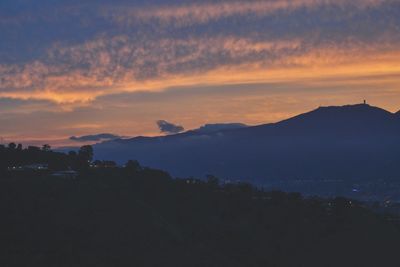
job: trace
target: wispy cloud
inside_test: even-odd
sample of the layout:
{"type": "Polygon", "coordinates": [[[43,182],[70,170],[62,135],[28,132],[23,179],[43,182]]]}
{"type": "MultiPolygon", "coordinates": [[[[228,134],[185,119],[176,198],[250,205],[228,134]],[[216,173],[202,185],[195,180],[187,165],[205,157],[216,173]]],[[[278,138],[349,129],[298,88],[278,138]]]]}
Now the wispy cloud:
{"type": "Polygon", "coordinates": [[[45,99],[63,103],[89,101],[101,95],[126,91],[155,90],[162,90],[172,86],[211,83],[263,81],[282,79],[293,79],[304,77],[318,77],[318,75],[336,75],[343,71],[343,75],[356,75],[362,71],[395,73],[399,71],[397,62],[400,53],[396,50],[397,45],[390,42],[373,43],[367,45],[360,42],[348,42],[332,44],[311,45],[303,39],[266,41],[229,37],[180,39],[182,40],[165,39],[145,44],[136,43],[124,36],[108,39],[103,38],[80,45],[69,47],[58,47],[49,52],[51,62],[62,62],[48,64],[38,61],[22,66],[0,66],[0,96],[27,99],[45,99]],[[358,68],[348,68],[347,64],[354,65],[359,64],[358,68]],[[237,74],[235,76],[227,75],[233,72],[237,74]]]}
{"type": "MultiPolygon", "coordinates": [[[[242,121],[230,114],[238,112],[249,124],[286,117],[292,112],[278,112],[277,106],[288,110],[287,103],[298,102],[292,97],[300,97],[309,87],[315,98],[324,98],[328,92],[347,92],[348,99],[353,101],[357,95],[372,95],[391,109],[395,100],[400,100],[400,16],[400,3],[395,0],[273,0],[228,1],[224,0],[188,1],[171,0],[133,1],[116,0],[112,2],[105,0],[84,2],[78,1],[45,1],[39,5],[23,4],[16,6],[16,1],[4,0],[0,13],[0,118],[3,132],[12,135],[23,132],[22,126],[12,124],[17,121],[29,125],[54,125],[46,130],[57,136],[63,133],[85,135],[94,129],[84,125],[95,125],[96,132],[108,132],[117,129],[128,135],[138,127],[148,134],[157,134],[153,122],[165,114],[172,120],[191,126],[208,123],[197,115],[221,120],[242,121]],[[267,102],[274,107],[268,116],[263,113],[267,102]],[[223,96],[215,88],[225,87],[224,96],[232,102],[222,100],[223,96]],[[177,86],[187,91],[174,98],[177,86]],[[196,90],[203,93],[198,101],[194,96],[196,90]],[[185,105],[182,99],[199,105],[185,105]],[[278,88],[286,96],[276,96],[278,88]],[[262,84],[256,92],[249,89],[262,84]],[[248,100],[252,105],[244,105],[243,99],[248,100]],[[122,96],[129,96],[130,101],[124,101],[122,96]],[[163,106],[162,114],[155,111],[163,106]],[[93,114],[103,114],[99,118],[93,114]],[[140,120],[141,115],[147,122],[140,120]],[[115,121],[116,115],[121,121],[115,121]]],[[[316,99],[307,103],[319,104],[316,99]]],[[[30,133],[39,134],[40,128],[30,133]]]]}
{"type": "Polygon", "coordinates": [[[112,140],[116,139],[121,138],[121,136],[113,134],[105,133],[101,133],[103,134],[98,134],[79,136],[80,137],[74,136],[72,136],[68,139],[77,142],[97,142],[101,141],[112,140]]]}
{"type": "Polygon", "coordinates": [[[243,16],[247,15],[258,16],[265,16],[280,12],[292,12],[301,8],[312,9],[323,7],[355,8],[359,10],[380,5],[389,1],[383,0],[357,0],[353,1],[339,0],[298,0],[294,1],[290,0],[268,0],[266,1],[219,1],[199,3],[192,3],[181,5],[172,5],[152,6],[144,8],[135,7],[131,8],[126,6],[110,8],[111,7],[104,8],[102,13],[105,17],[110,18],[114,21],[124,25],[134,25],[140,22],[151,20],[157,20],[165,25],[165,23],[169,24],[173,23],[176,26],[186,26],[201,23],[207,23],[211,21],[233,16],[243,16]]]}

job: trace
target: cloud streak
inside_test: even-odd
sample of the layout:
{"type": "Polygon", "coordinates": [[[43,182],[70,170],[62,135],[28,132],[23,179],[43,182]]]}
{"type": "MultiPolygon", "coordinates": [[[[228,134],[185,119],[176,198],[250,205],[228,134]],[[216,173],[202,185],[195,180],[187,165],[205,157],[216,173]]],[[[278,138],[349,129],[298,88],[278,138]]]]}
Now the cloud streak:
{"type": "MultiPolygon", "coordinates": [[[[282,110],[291,109],[287,105],[294,102],[294,94],[300,98],[309,88],[313,93],[311,103],[318,105],[318,97],[325,99],[325,94],[339,92],[347,96],[349,101],[355,101],[355,94],[374,96],[380,104],[392,109],[395,100],[400,101],[400,16],[400,2],[393,0],[304,0],[290,1],[286,0],[210,1],[187,0],[111,1],[103,0],[82,2],[74,0],[44,1],[39,5],[3,0],[0,12],[0,119],[3,135],[18,136],[25,131],[15,121],[29,125],[54,125],[45,129],[54,136],[86,135],[92,132],[111,132],[115,129],[126,135],[141,134],[132,129],[143,129],[143,134],[155,134],[153,121],[165,116],[191,127],[207,123],[206,119],[218,118],[217,122],[242,120],[232,114],[239,110],[244,122],[251,124],[283,118],[292,112],[277,111],[280,102],[282,110]],[[270,115],[262,114],[265,109],[264,101],[271,104],[270,115]],[[174,98],[177,88],[181,88],[180,97],[174,98]],[[283,97],[277,95],[277,90],[282,90],[283,97]],[[182,99],[196,104],[185,104],[182,99]],[[223,101],[222,88],[227,101],[223,101]],[[257,92],[249,89],[258,87],[257,92]],[[93,114],[103,114],[99,118],[93,114]],[[244,105],[245,100],[252,104],[244,105]],[[248,116],[244,111],[247,106],[248,116]]],[[[37,136],[41,131],[38,126],[29,133],[37,136]]]]}
{"type": "Polygon", "coordinates": [[[72,136],[68,139],[77,142],[96,142],[101,141],[112,140],[116,139],[121,138],[121,136],[113,134],[105,133],[101,133],[103,134],[87,135],[78,137],[76,136],[72,136]]]}
{"type": "MultiPolygon", "coordinates": [[[[166,39],[155,43],[150,43],[146,46],[133,43],[125,36],[107,40],[101,39],[77,46],[68,48],[57,48],[57,54],[51,53],[52,61],[60,60],[64,64],[45,64],[41,62],[35,62],[21,67],[17,66],[0,66],[1,83],[0,88],[0,96],[26,99],[30,98],[51,100],[59,103],[80,102],[86,102],[94,99],[99,96],[118,92],[144,90],[162,90],[168,87],[180,85],[192,85],[202,79],[207,82],[204,76],[215,78],[218,74],[224,77],[223,70],[228,74],[234,70],[240,71],[241,66],[246,66],[247,70],[240,75],[244,81],[258,79],[258,72],[264,72],[264,81],[274,77],[274,72],[282,68],[287,68],[287,73],[295,73],[294,68],[299,72],[305,68],[315,68],[316,66],[337,65],[341,68],[347,63],[364,61],[371,68],[381,69],[383,64],[388,64],[387,71],[392,72],[397,70],[392,59],[398,57],[396,46],[390,42],[385,42],[378,44],[361,45],[354,42],[329,45],[310,46],[305,40],[298,39],[290,40],[259,41],[241,38],[216,38],[176,40],[166,39]],[[382,59],[378,62],[372,62],[378,57],[382,59]]],[[[349,74],[358,72],[354,69],[349,74]]],[[[226,81],[232,79],[227,75],[226,81]]],[[[338,72],[332,69],[332,73],[338,72]]]]}
{"type": "Polygon", "coordinates": [[[344,0],[298,0],[294,1],[288,0],[274,0],[272,1],[220,1],[172,6],[153,7],[141,8],[118,7],[114,8],[107,8],[102,12],[105,17],[110,18],[117,23],[125,25],[133,25],[140,21],[157,20],[162,23],[173,24],[176,26],[186,26],[201,23],[206,23],[228,17],[235,16],[244,16],[249,15],[262,17],[279,12],[292,12],[303,8],[310,9],[314,9],[322,7],[338,7],[343,9],[350,8],[361,10],[367,8],[375,7],[388,2],[384,0],[356,0],[351,2],[344,0]]]}

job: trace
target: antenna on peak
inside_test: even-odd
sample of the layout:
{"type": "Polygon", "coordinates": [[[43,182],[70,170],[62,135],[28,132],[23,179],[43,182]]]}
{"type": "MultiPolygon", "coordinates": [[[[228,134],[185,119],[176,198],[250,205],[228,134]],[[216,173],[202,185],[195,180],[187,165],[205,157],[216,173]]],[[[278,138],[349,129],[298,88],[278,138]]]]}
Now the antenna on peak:
{"type": "Polygon", "coordinates": [[[364,105],[367,105],[367,101],[365,99],[363,102],[364,105]]]}

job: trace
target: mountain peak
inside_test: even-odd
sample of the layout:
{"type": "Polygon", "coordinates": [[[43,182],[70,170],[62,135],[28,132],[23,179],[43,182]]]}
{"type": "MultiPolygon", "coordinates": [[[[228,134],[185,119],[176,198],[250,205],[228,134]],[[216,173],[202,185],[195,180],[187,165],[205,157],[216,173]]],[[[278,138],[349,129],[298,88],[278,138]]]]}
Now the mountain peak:
{"type": "Polygon", "coordinates": [[[368,116],[372,114],[374,114],[380,116],[389,116],[393,115],[392,113],[381,108],[369,105],[370,104],[353,104],[355,105],[333,106],[320,107],[310,112],[304,114],[329,113],[334,113],[335,115],[346,114],[344,115],[368,116]]]}
{"type": "Polygon", "coordinates": [[[387,127],[388,124],[393,125],[395,115],[392,113],[383,109],[365,104],[357,104],[353,105],[335,106],[320,107],[307,113],[302,114],[281,122],[277,125],[290,126],[300,129],[333,132],[339,131],[348,132],[357,132],[361,133],[365,131],[370,131],[367,129],[375,129],[375,130],[387,127]]]}
{"type": "Polygon", "coordinates": [[[384,110],[382,109],[365,103],[361,103],[359,104],[351,104],[339,106],[320,106],[317,110],[321,109],[323,110],[327,109],[336,110],[374,110],[384,110]]]}

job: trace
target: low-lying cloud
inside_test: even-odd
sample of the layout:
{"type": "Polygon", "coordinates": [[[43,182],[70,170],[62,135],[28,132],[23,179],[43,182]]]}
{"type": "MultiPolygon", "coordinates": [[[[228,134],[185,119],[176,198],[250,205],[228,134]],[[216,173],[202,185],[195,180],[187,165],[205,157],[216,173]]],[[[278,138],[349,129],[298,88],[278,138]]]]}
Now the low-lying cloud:
{"type": "Polygon", "coordinates": [[[73,141],[80,142],[92,142],[101,141],[112,140],[116,139],[121,138],[121,136],[113,134],[105,133],[101,133],[103,134],[87,135],[78,137],[76,136],[71,136],[69,139],[73,141]]]}
{"type": "Polygon", "coordinates": [[[157,121],[157,125],[159,128],[161,133],[170,134],[176,134],[184,131],[184,127],[168,122],[164,120],[159,120],[157,121]]]}

